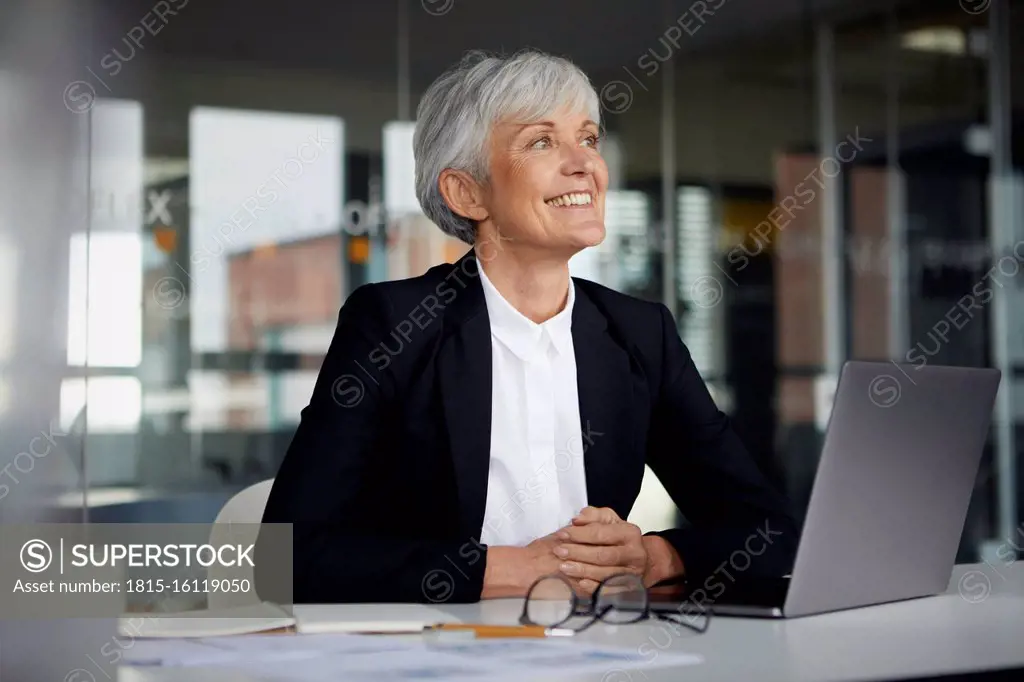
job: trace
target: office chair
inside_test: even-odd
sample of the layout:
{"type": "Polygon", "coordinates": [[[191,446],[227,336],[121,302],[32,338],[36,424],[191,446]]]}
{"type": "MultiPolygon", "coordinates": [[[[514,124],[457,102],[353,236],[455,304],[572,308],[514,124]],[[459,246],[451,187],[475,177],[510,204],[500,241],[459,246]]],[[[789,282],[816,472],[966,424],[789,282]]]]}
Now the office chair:
{"type": "MultiPolygon", "coordinates": [[[[247,544],[256,542],[262,517],[273,483],[272,478],[247,487],[230,498],[217,515],[210,536],[210,544],[216,546],[220,544],[247,544]]],[[[210,591],[208,598],[208,609],[217,609],[248,605],[252,603],[251,593],[233,593],[229,591],[210,591]]],[[[244,578],[253,581],[252,569],[233,568],[228,571],[215,563],[208,568],[207,579],[244,578]]]]}

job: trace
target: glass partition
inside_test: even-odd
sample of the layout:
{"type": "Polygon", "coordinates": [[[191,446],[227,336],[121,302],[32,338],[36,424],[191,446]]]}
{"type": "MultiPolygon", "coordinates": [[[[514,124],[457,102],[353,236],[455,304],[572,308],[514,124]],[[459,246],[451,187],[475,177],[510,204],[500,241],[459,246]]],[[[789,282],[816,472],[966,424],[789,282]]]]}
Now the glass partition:
{"type": "MultiPolygon", "coordinates": [[[[605,243],[572,259],[572,273],[668,306],[702,373],[762,468],[784,489],[803,514],[831,407],[837,364],[846,359],[905,359],[915,351],[938,363],[1005,366],[1005,390],[973,501],[959,558],[976,558],[1020,518],[1017,424],[1022,420],[1019,278],[1007,277],[1001,307],[985,306],[937,345],[934,327],[1020,235],[1020,193],[1012,141],[1020,50],[1002,33],[992,34],[992,11],[1005,12],[1008,32],[1015,35],[1023,12],[1017,0],[932,7],[929,3],[836,4],[813,14],[770,3],[726,4],[710,14],[667,2],[632,5],[602,0],[582,18],[558,6],[546,10],[495,3],[388,3],[368,5],[357,23],[340,8],[325,8],[319,20],[253,7],[248,25],[197,3],[171,17],[150,48],[126,55],[103,50],[68,100],[77,113],[84,93],[96,92],[83,114],[92,138],[91,228],[72,231],[59,258],[60,290],[68,292],[66,368],[55,409],[63,428],[87,428],[83,443],[91,519],[209,520],[234,490],[273,476],[290,441],[346,298],[361,283],[414,276],[465,251],[422,216],[413,192],[412,113],[425,87],[469,48],[510,51],[529,45],[569,57],[585,68],[601,98],[611,181],[605,243]],[[549,28],[582,21],[578,33],[549,28]],[[253,37],[277,34],[274,45],[253,37]]],[[[656,480],[649,475],[634,516],[645,528],[665,526],[676,514],[656,480]]],[[[0,245],[0,279],[26,265],[16,250],[0,245]]],[[[0,404],[22,389],[0,373],[0,404]]],[[[140,18],[124,13],[110,20],[128,28],[140,18]]]]}

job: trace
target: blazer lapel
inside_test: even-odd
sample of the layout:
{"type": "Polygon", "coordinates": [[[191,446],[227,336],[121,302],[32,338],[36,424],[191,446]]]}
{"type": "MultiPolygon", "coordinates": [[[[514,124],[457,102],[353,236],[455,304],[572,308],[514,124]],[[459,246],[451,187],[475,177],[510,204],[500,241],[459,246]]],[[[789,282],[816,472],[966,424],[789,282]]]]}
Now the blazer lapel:
{"type": "Polygon", "coordinates": [[[455,473],[462,532],[466,539],[479,539],[485,512],[490,454],[492,379],[492,364],[490,326],[474,253],[472,249],[454,264],[452,277],[446,279],[446,285],[456,292],[444,312],[442,336],[438,356],[441,396],[455,473]]]}
{"type": "MultiPolygon", "coordinates": [[[[605,316],[577,281],[572,330],[576,361],[578,392],[588,504],[592,506],[613,508],[622,518],[626,518],[634,500],[627,478],[635,475],[635,451],[638,446],[634,439],[637,428],[634,417],[639,410],[643,410],[648,398],[643,386],[643,376],[633,371],[630,355],[613,337],[605,316]]],[[[644,458],[640,455],[640,471],[644,458]]]]}

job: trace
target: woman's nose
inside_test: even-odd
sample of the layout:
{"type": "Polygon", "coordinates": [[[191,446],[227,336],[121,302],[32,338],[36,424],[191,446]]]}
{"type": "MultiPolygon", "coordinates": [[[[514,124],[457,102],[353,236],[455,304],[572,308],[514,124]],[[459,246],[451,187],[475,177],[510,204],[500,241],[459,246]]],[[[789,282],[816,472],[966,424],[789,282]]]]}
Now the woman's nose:
{"type": "Polygon", "coordinates": [[[591,155],[582,149],[576,148],[572,148],[567,153],[567,157],[563,163],[563,169],[565,173],[570,175],[577,174],[592,174],[595,169],[595,162],[591,155]]]}

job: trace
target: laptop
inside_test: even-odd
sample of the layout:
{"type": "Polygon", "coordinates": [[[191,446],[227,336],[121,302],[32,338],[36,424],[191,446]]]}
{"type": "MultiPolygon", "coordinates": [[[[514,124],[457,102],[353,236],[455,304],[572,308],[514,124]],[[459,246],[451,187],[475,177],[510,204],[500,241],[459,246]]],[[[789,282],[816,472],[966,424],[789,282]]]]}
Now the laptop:
{"type": "MultiPolygon", "coordinates": [[[[995,369],[848,361],[842,369],[792,573],[789,577],[769,580],[737,577],[716,600],[704,604],[716,615],[788,618],[934,595],[947,590],[988,432],[1001,374],[995,369]]],[[[651,608],[662,611],[681,597],[651,595],[651,608]]]]}

